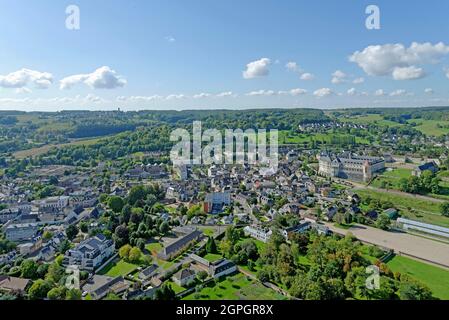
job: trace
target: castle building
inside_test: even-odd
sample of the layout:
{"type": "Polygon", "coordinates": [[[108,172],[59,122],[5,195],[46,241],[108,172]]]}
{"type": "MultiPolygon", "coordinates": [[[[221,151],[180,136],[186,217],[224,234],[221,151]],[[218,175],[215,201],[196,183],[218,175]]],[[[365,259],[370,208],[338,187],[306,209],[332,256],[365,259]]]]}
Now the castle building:
{"type": "Polygon", "coordinates": [[[328,177],[335,177],[357,181],[369,182],[374,177],[376,173],[385,169],[385,160],[379,157],[359,156],[348,152],[338,155],[323,152],[318,156],[319,164],[319,174],[328,177]]]}

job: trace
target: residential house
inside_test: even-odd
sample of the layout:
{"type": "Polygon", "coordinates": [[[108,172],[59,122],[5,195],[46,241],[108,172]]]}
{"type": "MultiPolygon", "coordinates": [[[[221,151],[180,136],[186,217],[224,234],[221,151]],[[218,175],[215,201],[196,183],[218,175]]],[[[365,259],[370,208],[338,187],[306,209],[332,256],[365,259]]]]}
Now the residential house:
{"type": "Polygon", "coordinates": [[[311,229],[312,227],[312,223],[308,221],[303,220],[297,225],[292,227],[286,228],[282,230],[282,234],[286,240],[289,240],[292,234],[299,233],[303,233],[311,229]]]}
{"type": "Polygon", "coordinates": [[[12,224],[6,227],[5,234],[7,240],[14,242],[19,242],[23,241],[30,240],[35,237],[38,231],[38,224],[34,223],[25,223],[23,224],[12,224]]]}
{"type": "Polygon", "coordinates": [[[108,258],[114,253],[115,249],[114,242],[108,239],[104,236],[100,234],[92,238],[90,238],[82,242],[75,248],[67,251],[64,258],[63,263],[65,265],[78,265],[81,269],[89,271],[93,271],[102,264],[102,262],[108,258]]]}
{"type": "Polygon", "coordinates": [[[95,300],[99,300],[105,298],[109,293],[113,293],[117,295],[120,295],[126,292],[130,288],[130,283],[121,276],[115,278],[101,275],[95,275],[91,278],[90,278],[82,288],[83,292],[88,294],[95,300]]]}
{"type": "Polygon", "coordinates": [[[421,176],[424,171],[430,171],[435,174],[435,172],[436,174],[439,170],[438,166],[435,161],[430,161],[432,162],[428,162],[419,166],[414,170],[412,171],[412,175],[419,177],[421,176]]]}
{"type": "Polygon", "coordinates": [[[138,275],[139,280],[144,281],[148,280],[156,274],[159,267],[157,264],[153,264],[141,271],[138,275]]]}
{"type": "Polygon", "coordinates": [[[209,269],[209,271],[210,275],[216,279],[235,273],[238,269],[235,263],[229,260],[225,259],[221,259],[210,264],[209,269]]]}
{"type": "Polygon", "coordinates": [[[190,269],[181,269],[181,270],[174,274],[173,277],[173,281],[178,285],[182,287],[184,287],[190,284],[195,280],[196,274],[194,270],[190,269]]]}
{"type": "Polygon", "coordinates": [[[16,294],[23,295],[25,294],[27,289],[31,283],[31,280],[27,279],[8,276],[4,275],[0,275],[0,292],[12,294],[16,294]]]}
{"type": "Polygon", "coordinates": [[[267,243],[271,236],[273,232],[269,229],[254,225],[252,226],[246,226],[244,229],[244,233],[245,235],[266,243],[267,243]]]}

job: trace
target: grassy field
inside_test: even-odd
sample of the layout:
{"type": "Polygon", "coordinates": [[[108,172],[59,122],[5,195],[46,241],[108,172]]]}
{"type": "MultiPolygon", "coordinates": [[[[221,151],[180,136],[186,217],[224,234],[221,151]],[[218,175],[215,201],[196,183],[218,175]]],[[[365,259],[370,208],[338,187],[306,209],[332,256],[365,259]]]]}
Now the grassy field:
{"type": "Polygon", "coordinates": [[[389,189],[399,189],[399,184],[400,180],[404,178],[408,178],[412,175],[412,171],[411,169],[401,168],[397,168],[390,171],[389,170],[385,171],[382,175],[380,175],[373,181],[372,186],[379,188],[381,188],[383,184],[383,183],[387,183],[389,189]]]}
{"type": "Polygon", "coordinates": [[[172,281],[168,281],[167,284],[169,284],[172,288],[176,294],[177,294],[186,290],[186,288],[180,286],[174,282],[172,281]]]}
{"type": "Polygon", "coordinates": [[[386,120],[381,115],[375,114],[368,114],[370,115],[358,116],[356,117],[340,118],[337,120],[344,122],[348,122],[362,125],[367,124],[376,124],[382,126],[401,126],[401,124],[392,121],[386,120]]]}
{"type": "MultiPolygon", "coordinates": [[[[409,178],[412,174],[412,170],[404,168],[397,168],[390,171],[386,171],[380,175],[375,178],[371,184],[371,186],[378,188],[397,190],[400,190],[400,180],[404,178],[409,178]]],[[[445,200],[449,200],[449,181],[444,180],[439,183],[441,188],[439,194],[429,194],[429,196],[445,200]]]]}
{"type": "Polygon", "coordinates": [[[427,120],[419,119],[415,119],[413,120],[409,120],[409,123],[415,123],[416,127],[415,128],[420,131],[424,134],[430,136],[434,136],[438,137],[449,133],[449,121],[427,120]]]}
{"type": "Polygon", "coordinates": [[[210,286],[204,288],[198,293],[193,293],[185,297],[184,300],[285,300],[285,297],[277,293],[271,289],[265,287],[261,284],[252,280],[244,275],[239,273],[231,277],[229,277],[225,280],[212,287],[210,286]]]}
{"type": "Polygon", "coordinates": [[[124,276],[135,271],[138,267],[138,265],[133,264],[126,262],[122,260],[120,260],[116,262],[111,262],[100,271],[99,274],[103,275],[112,276],[110,277],[124,276]]]}
{"type": "Polygon", "coordinates": [[[148,244],[145,246],[145,249],[151,253],[151,255],[155,256],[162,250],[162,246],[161,243],[157,242],[153,242],[148,244]]]}
{"type": "Polygon", "coordinates": [[[216,231],[212,228],[202,228],[203,233],[207,236],[210,237],[214,236],[215,232],[216,231]]]}
{"type": "MultiPolygon", "coordinates": [[[[288,131],[279,131],[279,144],[300,144],[309,143],[313,141],[319,142],[323,144],[330,144],[332,137],[340,137],[342,138],[349,137],[349,135],[341,134],[325,133],[321,133],[301,134],[296,132],[288,131]]],[[[368,140],[356,136],[356,144],[369,144],[368,140]]]]}
{"type": "Polygon", "coordinates": [[[26,150],[18,151],[13,154],[15,158],[19,159],[23,159],[29,157],[33,157],[45,154],[54,148],[61,148],[69,146],[86,145],[86,146],[91,145],[92,145],[98,142],[101,138],[92,138],[94,139],[89,139],[75,140],[71,142],[62,144],[54,145],[47,145],[40,147],[30,149],[26,150]]]}
{"type": "Polygon", "coordinates": [[[396,256],[386,264],[394,272],[399,272],[402,274],[406,274],[428,286],[437,298],[448,300],[449,298],[449,271],[435,266],[426,264],[406,257],[396,256]]]}
{"type": "Polygon", "coordinates": [[[218,260],[224,258],[219,254],[213,254],[209,253],[205,255],[204,258],[205,259],[210,262],[214,262],[218,260]]]}
{"type": "Polygon", "coordinates": [[[411,219],[445,227],[449,227],[449,218],[445,217],[440,214],[440,205],[439,203],[417,198],[399,195],[388,191],[364,190],[358,190],[355,192],[363,198],[361,199],[369,197],[386,202],[391,202],[399,209],[402,216],[411,219]]]}

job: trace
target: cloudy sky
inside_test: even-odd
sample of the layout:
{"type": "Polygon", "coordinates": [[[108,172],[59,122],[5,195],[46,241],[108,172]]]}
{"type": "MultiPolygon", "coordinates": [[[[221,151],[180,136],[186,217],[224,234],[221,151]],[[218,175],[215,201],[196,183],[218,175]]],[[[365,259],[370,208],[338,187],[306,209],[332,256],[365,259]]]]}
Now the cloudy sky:
{"type": "Polygon", "coordinates": [[[0,109],[35,110],[89,109],[94,110],[120,108],[124,110],[149,109],[187,109],[285,107],[308,107],[329,108],[344,107],[449,105],[449,2],[445,0],[415,1],[365,1],[235,0],[218,1],[198,0],[71,0],[0,0],[0,109]],[[380,8],[380,30],[370,30],[365,27],[366,7],[374,3],[380,8]],[[75,3],[80,11],[80,30],[71,30],[66,27],[66,8],[75,3]]]}

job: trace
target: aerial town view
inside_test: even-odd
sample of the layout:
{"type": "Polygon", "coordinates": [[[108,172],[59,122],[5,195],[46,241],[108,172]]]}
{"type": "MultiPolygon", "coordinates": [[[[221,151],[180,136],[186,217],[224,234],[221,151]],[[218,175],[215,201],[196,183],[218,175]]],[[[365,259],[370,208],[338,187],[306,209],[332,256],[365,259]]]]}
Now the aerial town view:
{"type": "Polygon", "coordinates": [[[86,1],[0,1],[0,231],[0,303],[35,301],[72,300],[85,304],[116,300],[183,302],[178,314],[201,314],[205,317],[214,310],[187,307],[194,301],[265,301],[244,314],[262,314],[272,312],[266,301],[293,303],[310,300],[449,300],[449,30],[447,1],[329,1],[200,1],[86,1]]]}

